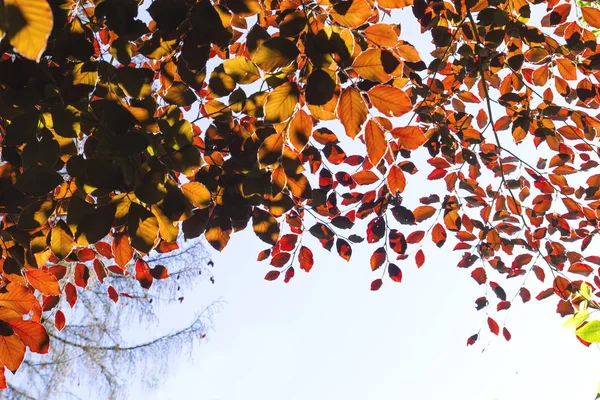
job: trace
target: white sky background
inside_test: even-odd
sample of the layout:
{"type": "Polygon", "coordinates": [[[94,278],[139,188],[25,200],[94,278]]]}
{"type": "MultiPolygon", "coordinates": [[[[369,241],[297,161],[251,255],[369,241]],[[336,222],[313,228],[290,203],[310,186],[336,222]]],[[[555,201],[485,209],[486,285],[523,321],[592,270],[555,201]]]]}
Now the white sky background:
{"type": "MultiPolygon", "coordinates": [[[[296,277],[288,284],[263,281],[264,274],[271,269],[264,263],[256,263],[257,252],[268,246],[255,237],[250,224],[245,232],[235,233],[222,255],[213,251],[215,284],[201,283],[193,293],[188,290],[182,305],[171,307],[161,315],[160,328],[183,326],[195,313],[220,298],[225,302],[213,318],[213,328],[203,343],[189,357],[171,358],[171,373],[165,377],[154,392],[142,391],[136,383],[130,394],[132,399],[272,400],[370,399],[381,400],[403,399],[416,400],[449,399],[471,400],[594,399],[600,375],[597,366],[600,353],[596,347],[586,348],[578,342],[572,332],[561,327],[563,320],[555,312],[557,299],[553,297],[540,302],[534,299],[524,307],[517,296],[510,310],[491,314],[502,327],[505,316],[513,337],[510,343],[488,332],[485,310],[475,311],[474,299],[486,293],[470,276],[471,271],[455,268],[461,253],[451,251],[451,240],[440,250],[433,246],[426,247],[426,263],[418,272],[412,257],[398,264],[405,275],[401,284],[384,277],[384,286],[377,293],[369,290],[370,282],[382,275],[370,271],[368,260],[375,246],[353,246],[352,261],[348,264],[335,253],[325,252],[316,241],[310,246],[315,254],[315,265],[309,275],[296,267],[296,277]],[[466,339],[481,328],[481,334],[476,346],[466,347],[466,339]]],[[[414,22],[388,18],[387,22],[402,23],[402,39],[413,43],[418,49],[429,48],[429,35],[421,35],[414,22]]],[[[550,275],[545,284],[532,284],[532,297],[552,283],[550,275]]],[[[407,205],[413,206],[420,194],[404,193],[407,205]]],[[[506,286],[509,301],[520,283],[506,286]]],[[[505,280],[495,275],[493,279],[505,287],[505,280]]],[[[145,331],[132,334],[156,336],[152,332],[145,331]]],[[[421,185],[430,194],[434,186],[421,185]]],[[[419,168],[425,159],[421,157],[415,163],[419,168]]],[[[334,130],[342,136],[342,127],[334,130]]],[[[512,140],[507,130],[506,141],[512,140]]]]}

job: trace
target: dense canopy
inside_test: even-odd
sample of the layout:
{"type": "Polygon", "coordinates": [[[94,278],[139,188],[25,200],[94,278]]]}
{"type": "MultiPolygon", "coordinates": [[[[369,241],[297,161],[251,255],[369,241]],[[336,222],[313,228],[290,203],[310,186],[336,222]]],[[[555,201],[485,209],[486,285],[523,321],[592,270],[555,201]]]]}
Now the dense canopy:
{"type": "MultiPolygon", "coordinates": [[[[59,331],[68,322],[57,304],[64,295],[72,307],[90,279],[98,280],[115,303],[123,296],[110,283],[114,275],[133,274],[144,289],[170,274],[162,265],[151,268],[144,258],[152,251],[163,253],[177,249],[179,240],[203,236],[216,250],[223,250],[234,232],[250,227],[269,247],[257,256],[271,265],[264,279],[290,281],[299,269],[308,272],[316,265],[313,242],[349,261],[357,245],[370,251],[371,290],[379,290],[386,281],[402,281],[402,268],[425,265],[427,248],[452,248],[462,255],[457,267],[468,269],[482,289],[475,307],[485,310],[490,331],[509,340],[511,334],[494,316],[510,307],[517,294],[504,291],[502,277],[515,280],[522,302],[530,301],[532,280],[544,282],[537,299],[556,296],[560,315],[574,315],[568,320],[584,343],[600,341],[600,321],[587,321],[600,280],[596,266],[600,259],[589,246],[598,231],[600,184],[598,140],[600,121],[594,114],[600,103],[600,48],[595,34],[600,25],[600,10],[593,4],[555,0],[341,0],[156,0],[150,3],[132,0],[4,0],[0,13],[0,137],[1,149],[0,180],[0,362],[15,373],[27,350],[45,354],[50,343],[41,321],[52,317],[59,331]],[[425,49],[410,42],[420,35],[433,44],[425,49]]],[[[479,333],[467,339],[473,345],[479,333]]]]}

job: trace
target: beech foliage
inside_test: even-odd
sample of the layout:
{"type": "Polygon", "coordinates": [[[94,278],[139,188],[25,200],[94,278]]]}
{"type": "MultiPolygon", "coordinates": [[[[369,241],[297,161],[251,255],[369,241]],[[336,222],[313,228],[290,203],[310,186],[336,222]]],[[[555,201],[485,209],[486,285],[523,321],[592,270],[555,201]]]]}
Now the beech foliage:
{"type": "MultiPolygon", "coordinates": [[[[600,24],[600,10],[592,3],[557,0],[199,0],[93,0],[4,0],[0,13],[0,135],[1,147],[0,182],[0,362],[14,373],[28,351],[47,353],[50,340],[41,322],[50,317],[59,331],[69,324],[57,300],[74,303],[73,293],[97,280],[112,300],[122,297],[110,283],[114,276],[132,274],[145,289],[170,276],[167,269],[146,262],[150,252],[168,253],[178,248],[178,240],[202,237],[218,251],[225,249],[233,233],[250,228],[267,246],[257,257],[270,265],[266,280],[290,282],[297,274],[320,268],[315,243],[349,261],[357,247],[369,252],[373,292],[402,281],[402,269],[426,266],[432,248],[459,252],[459,263],[482,288],[475,307],[484,310],[490,333],[510,339],[509,329],[495,320],[515,302],[552,297],[583,343],[600,341],[600,321],[587,319],[598,306],[594,294],[600,286],[599,258],[590,246],[599,229],[600,183],[598,143],[600,91],[600,51],[596,34],[600,24]],[[505,278],[519,283],[517,293],[503,289],[505,278]],[[426,49],[411,43],[417,35],[432,44],[426,49]]],[[[473,345],[480,331],[467,339],[473,345]]]]}

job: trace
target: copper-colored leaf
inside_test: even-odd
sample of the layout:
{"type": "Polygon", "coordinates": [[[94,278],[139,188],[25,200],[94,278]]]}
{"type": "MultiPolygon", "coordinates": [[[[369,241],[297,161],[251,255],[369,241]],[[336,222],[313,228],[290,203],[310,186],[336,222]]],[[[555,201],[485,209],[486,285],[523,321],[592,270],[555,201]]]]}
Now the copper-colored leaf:
{"type": "Polygon", "coordinates": [[[387,141],[385,137],[385,133],[376,120],[370,118],[365,127],[365,139],[368,157],[372,165],[377,165],[387,151],[387,141]]]}
{"type": "Polygon", "coordinates": [[[26,270],[26,276],[30,284],[37,290],[41,293],[45,295],[57,295],[61,293],[60,287],[56,278],[53,274],[48,271],[42,270],[26,270]]]}
{"type": "Polygon", "coordinates": [[[10,324],[4,321],[0,321],[0,360],[5,367],[12,372],[15,373],[20,366],[24,358],[26,349],[25,345],[18,335],[15,334],[13,329],[10,324]]]}
{"type": "Polygon", "coordinates": [[[341,122],[345,129],[347,135],[352,138],[355,138],[361,130],[363,125],[367,118],[368,111],[360,92],[351,86],[349,86],[342,91],[337,109],[337,114],[341,122]]]}
{"type": "Polygon", "coordinates": [[[307,272],[309,272],[312,268],[314,264],[314,261],[312,252],[308,247],[304,246],[302,246],[299,251],[298,260],[300,264],[300,268],[307,272]]]}
{"type": "Polygon", "coordinates": [[[37,322],[29,320],[16,320],[8,322],[16,334],[27,347],[33,352],[41,354],[47,354],[49,347],[49,337],[43,325],[37,322]]]}
{"type": "Polygon", "coordinates": [[[61,310],[57,310],[56,314],[55,315],[55,326],[58,331],[62,331],[66,323],[66,319],[64,314],[61,310]]]}
{"type": "Polygon", "coordinates": [[[403,192],[406,186],[406,179],[402,169],[395,165],[392,165],[389,170],[386,182],[390,193],[394,194],[403,192]]]}
{"type": "Polygon", "coordinates": [[[387,257],[386,252],[384,247],[379,247],[381,248],[376,249],[371,256],[370,261],[370,263],[372,271],[374,271],[381,267],[386,261],[387,257]]]}
{"type": "Polygon", "coordinates": [[[395,128],[391,131],[392,136],[398,140],[398,146],[403,149],[410,150],[415,150],[422,146],[426,142],[426,138],[421,129],[415,126],[408,126],[395,128]]]}
{"type": "Polygon", "coordinates": [[[409,97],[401,89],[386,85],[376,85],[368,91],[369,97],[373,105],[383,114],[390,117],[399,117],[411,111],[413,107],[409,97]]]}

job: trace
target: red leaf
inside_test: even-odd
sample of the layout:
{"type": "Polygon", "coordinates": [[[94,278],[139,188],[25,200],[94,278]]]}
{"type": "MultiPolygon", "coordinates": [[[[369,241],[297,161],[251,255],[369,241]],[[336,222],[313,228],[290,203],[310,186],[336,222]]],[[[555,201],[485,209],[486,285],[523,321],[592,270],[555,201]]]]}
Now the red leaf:
{"type": "Polygon", "coordinates": [[[74,281],[77,286],[84,288],[86,288],[88,283],[89,277],[89,271],[88,267],[84,264],[80,263],[77,263],[75,267],[74,276],[74,281]]]}
{"type": "Polygon", "coordinates": [[[382,279],[375,279],[371,284],[371,291],[376,291],[380,289],[383,283],[382,279]]]}
{"type": "Polygon", "coordinates": [[[488,317],[487,321],[490,331],[496,335],[500,334],[499,333],[499,327],[495,320],[490,317],[488,317]]]}
{"type": "Polygon", "coordinates": [[[272,261],[271,259],[270,265],[274,266],[276,268],[280,268],[284,266],[290,259],[292,254],[288,253],[282,252],[273,256],[272,261]]]}
{"type": "Polygon", "coordinates": [[[83,261],[83,262],[92,260],[94,259],[96,254],[95,253],[91,248],[82,248],[77,254],[79,261],[83,261]]]}
{"type": "Polygon", "coordinates": [[[533,270],[537,278],[542,282],[544,282],[545,278],[545,274],[544,270],[540,267],[536,265],[534,265],[533,268],[533,270]]]}
{"type": "Polygon", "coordinates": [[[533,258],[534,257],[530,254],[521,254],[516,257],[512,264],[511,268],[514,269],[519,268],[523,266],[528,264],[533,258]]]}
{"type": "Polygon", "coordinates": [[[154,279],[150,272],[150,268],[148,264],[144,260],[140,259],[136,261],[135,268],[135,272],[136,276],[135,277],[138,281],[140,283],[141,287],[145,289],[149,289],[152,285],[154,279]]]}
{"type": "Polygon", "coordinates": [[[388,273],[390,278],[395,282],[401,283],[402,279],[402,272],[399,267],[392,263],[391,262],[388,266],[388,273]]]}
{"type": "Polygon", "coordinates": [[[53,274],[55,276],[57,280],[61,280],[66,274],[67,270],[66,266],[62,265],[56,265],[49,268],[49,272],[53,274]]]}
{"type": "Polygon", "coordinates": [[[98,242],[93,246],[97,249],[95,250],[104,257],[108,259],[110,259],[114,258],[114,256],[112,250],[111,245],[105,242],[98,242]]]}
{"type": "Polygon", "coordinates": [[[170,276],[169,275],[167,268],[162,265],[157,265],[153,268],[150,268],[150,273],[154,279],[160,280],[162,279],[166,279],[170,276]]]}
{"type": "Polygon", "coordinates": [[[425,256],[422,250],[418,250],[415,256],[415,259],[417,267],[419,268],[424,264],[425,260],[425,256]]]}
{"type": "Polygon", "coordinates": [[[66,295],[66,299],[71,308],[73,308],[76,303],[78,297],[76,287],[71,283],[69,282],[65,285],[64,290],[66,295]]]}
{"type": "Polygon", "coordinates": [[[487,280],[487,278],[485,270],[483,267],[479,267],[472,271],[471,275],[474,280],[480,285],[485,284],[487,280]]]}
{"type": "Polygon", "coordinates": [[[294,250],[295,247],[297,242],[298,236],[299,235],[291,234],[286,234],[279,239],[278,246],[279,250],[288,252],[294,250]]]}
{"type": "Polygon", "coordinates": [[[299,252],[298,259],[298,260],[300,264],[300,268],[302,269],[306,272],[310,272],[314,264],[314,260],[312,251],[307,247],[306,246],[302,246],[299,252]]]}
{"type": "Polygon", "coordinates": [[[372,271],[374,271],[381,267],[385,262],[387,258],[386,252],[384,247],[379,247],[381,248],[376,249],[371,256],[370,261],[370,263],[372,271]]]}
{"type": "Polygon", "coordinates": [[[276,280],[279,276],[280,275],[280,271],[276,270],[271,270],[273,271],[270,271],[266,274],[264,279],[270,281],[276,280]]]}
{"type": "Polygon", "coordinates": [[[258,254],[257,261],[259,262],[263,261],[269,257],[271,253],[271,249],[265,249],[258,254]]]}
{"type": "Polygon", "coordinates": [[[537,300],[540,301],[551,296],[551,295],[555,294],[555,292],[553,288],[549,288],[539,293],[536,297],[537,300]]]}
{"type": "Polygon", "coordinates": [[[55,326],[57,330],[62,331],[66,323],[66,319],[63,312],[61,310],[57,310],[56,314],[55,315],[55,326]]]}
{"type": "Polygon", "coordinates": [[[416,231],[409,234],[406,238],[406,242],[410,244],[414,244],[418,243],[422,240],[425,235],[425,231],[419,230],[421,231],[416,231]]]}
{"type": "Polygon", "coordinates": [[[505,310],[509,309],[511,305],[510,301],[500,301],[497,305],[497,311],[505,310]]]}
{"type": "Polygon", "coordinates": [[[504,327],[502,331],[504,337],[506,341],[510,341],[512,336],[511,337],[511,333],[508,330],[508,329],[504,327]]]}
{"type": "Polygon", "coordinates": [[[472,345],[474,345],[478,338],[478,334],[473,334],[475,335],[470,336],[467,341],[467,346],[472,345]]]}
{"type": "Polygon", "coordinates": [[[109,298],[114,302],[117,303],[119,298],[119,296],[117,292],[114,288],[113,286],[109,286],[107,290],[109,298]]]}
{"type": "Polygon", "coordinates": [[[291,267],[286,270],[284,279],[284,283],[288,283],[294,276],[295,275],[295,271],[293,267],[291,267]]]}
{"type": "Polygon", "coordinates": [[[103,262],[98,259],[95,259],[93,263],[94,270],[97,278],[100,282],[101,283],[103,283],[104,279],[107,275],[107,271],[105,266],[103,262]]]}
{"type": "Polygon", "coordinates": [[[531,298],[531,295],[528,289],[527,289],[523,287],[519,289],[519,294],[523,302],[524,303],[528,302],[531,298]]]}

